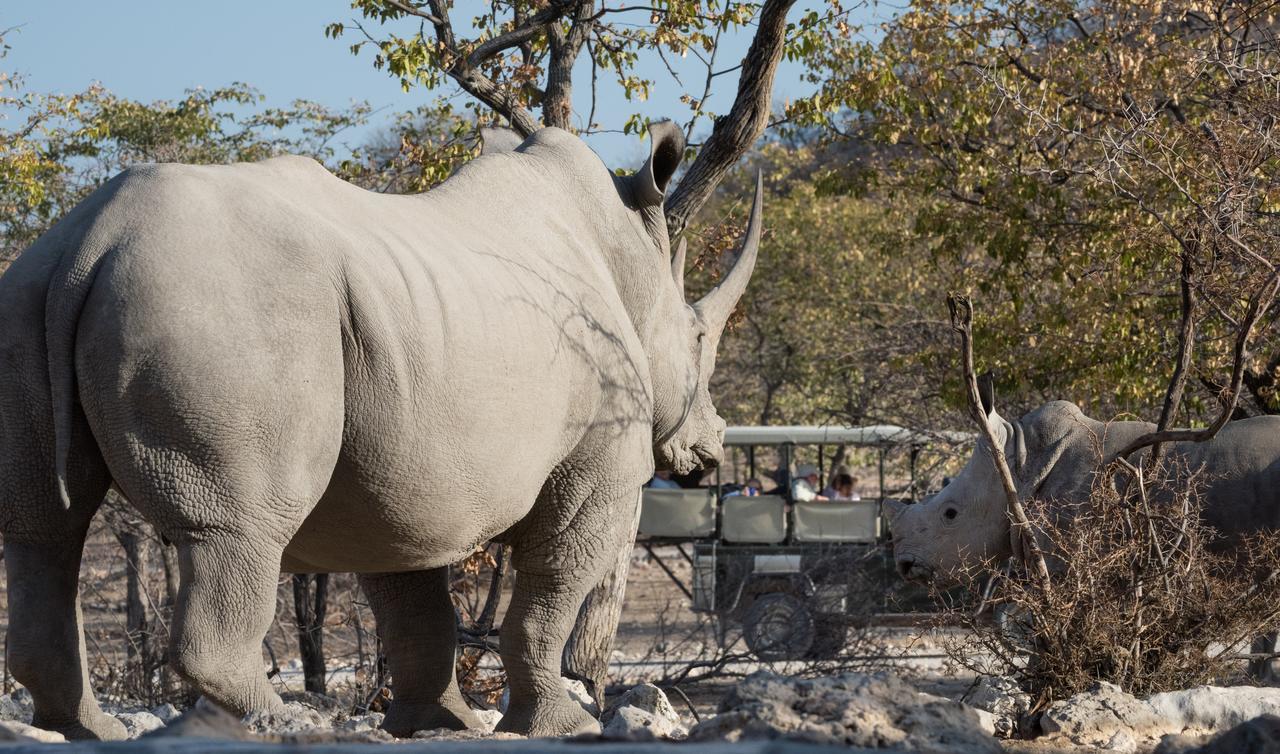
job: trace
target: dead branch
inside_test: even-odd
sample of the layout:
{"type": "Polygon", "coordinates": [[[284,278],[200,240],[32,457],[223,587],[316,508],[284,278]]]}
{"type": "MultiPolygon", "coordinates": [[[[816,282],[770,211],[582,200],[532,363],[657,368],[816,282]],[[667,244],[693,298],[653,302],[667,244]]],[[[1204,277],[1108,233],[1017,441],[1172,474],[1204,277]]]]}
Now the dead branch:
{"type": "Polygon", "coordinates": [[[1242,386],[1247,348],[1257,322],[1270,307],[1280,289],[1280,274],[1264,284],[1257,294],[1250,298],[1247,313],[1237,332],[1234,344],[1232,378],[1229,386],[1220,397],[1222,408],[1219,414],[1211,424],[1201,429],[1157,430],[1138,437],[1118,454],[1117,458],[1126,458],[1138,450],[1161,443],[1170,442],[1204,442],[1212,439],[1230,419],[1234,412],[1242,386]]]}
{"type": "Polygon", "coordinates": [[[1002,444],[998,442],[981,402],[974,362],[972,343],[972,304],[967,297],[952,293],[947,301],[953,328],[960,337],[963,373],[967,388],[967,406],[970,414],[986,441],[1003,486],[1006,498],[1007,512],[1011,521],[1010,541],[1014,557],[1022,562],[1033,573],[1047,594],[1050,585],[1047,564],[1031,529],[1006,460],[1002,444]]]}
{"type": "MultiPolygon", "coordinates": [[[[1174,419],[1181,404],[1188,375],[1190,371],[1196,331],[1195,310],[1196,300],[1193,279],[1195,270],[1192,250],[1184,244],[1181,254],[1180,286],[1181,294],[1181,322],[1179,332],[1179,356],[1167,390],[1165,400],[1157,427],[1158,431],[1166,431],[1174,419]]],[[[1158,443],[1152,447],[1151,456],[1152,463],[1158,460],[1161,448],[1158,443]]]]}

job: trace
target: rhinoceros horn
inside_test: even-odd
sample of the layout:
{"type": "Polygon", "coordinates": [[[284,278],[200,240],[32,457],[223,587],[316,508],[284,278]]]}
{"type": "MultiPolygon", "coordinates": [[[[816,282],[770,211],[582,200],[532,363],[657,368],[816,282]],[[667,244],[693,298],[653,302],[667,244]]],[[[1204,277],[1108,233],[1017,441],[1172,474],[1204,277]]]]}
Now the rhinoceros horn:
{"type": "Polygon", "coordinates": [[[687,251],[687,244],[685,239],[681,238],[673,254],[672,263],[672,273],[677,289],[683,292],[684,288],[684,269],[686,261],[687,251]]]}
{"type": "Polygon", "coordinates": [[[758,172],[755,195],[748,225],[735,263],[722,281],[695,304],[695,308],[711,334],[718,336],[725,326],[737,303],[747,286],[755,266],[761,233],[762,219],[763,183],[762,174],[758,172]]]}

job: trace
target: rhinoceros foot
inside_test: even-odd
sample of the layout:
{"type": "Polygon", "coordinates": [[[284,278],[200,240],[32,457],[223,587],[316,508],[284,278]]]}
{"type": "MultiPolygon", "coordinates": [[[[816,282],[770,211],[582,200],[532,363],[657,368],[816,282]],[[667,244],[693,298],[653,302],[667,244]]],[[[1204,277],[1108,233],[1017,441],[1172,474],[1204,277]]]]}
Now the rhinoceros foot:
{"type": "Polygon", "coordinates": [[[124,740],[128,738],[128,733],[124,724],[108,714],[96,710],[82,714],[80,719],[67,724],[59,724],[43,720],[37,714],[33,722],[33,726],[62,734],[68,740],[96,740],[109,741],[124,740]]]}
{"type": "Polygon", "coordinates": [[[479,720],[461,700],[453,704],[435,702],[415,703],[398,700],[393,702],[380,727],[397,738],[410,738],[416,731],[443,729],[458,730],[483,728],[479,720]]]}
{"type": "Polygon", "coordinates": [[[496,727],[496,732],[509,732],[534,737],[572,736],[585,733],[599,734],[601,730],[599,722],[577,702],[566,696],[541,700],[535,704],[523,707],[512,705],[496,727]]]}

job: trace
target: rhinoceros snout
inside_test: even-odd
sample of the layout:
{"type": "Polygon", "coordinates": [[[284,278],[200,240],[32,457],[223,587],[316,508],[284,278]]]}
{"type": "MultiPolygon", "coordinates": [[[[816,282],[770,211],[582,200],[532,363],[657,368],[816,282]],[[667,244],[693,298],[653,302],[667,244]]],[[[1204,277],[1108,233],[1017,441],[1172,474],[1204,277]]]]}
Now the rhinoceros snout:
{"type": "Polygon", "coordinates": [[[907,555],[896,558],[896,563],[899,574],[905,579],[913,581],[928,581],[932,575],[932,569],[925,565],[916,561],[913,556],[907,555]]]}

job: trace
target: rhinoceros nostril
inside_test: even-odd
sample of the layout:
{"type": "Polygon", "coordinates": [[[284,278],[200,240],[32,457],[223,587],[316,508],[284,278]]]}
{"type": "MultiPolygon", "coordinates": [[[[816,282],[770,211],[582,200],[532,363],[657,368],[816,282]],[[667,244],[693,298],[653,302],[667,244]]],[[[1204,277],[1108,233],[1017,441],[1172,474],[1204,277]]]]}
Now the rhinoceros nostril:
{"type": "Polygon", "coordinates": [[[897,564],[899,573],[904,578],[909,578],[914,563],[913,559],[905,558],[898,560],[897,564]]]}

